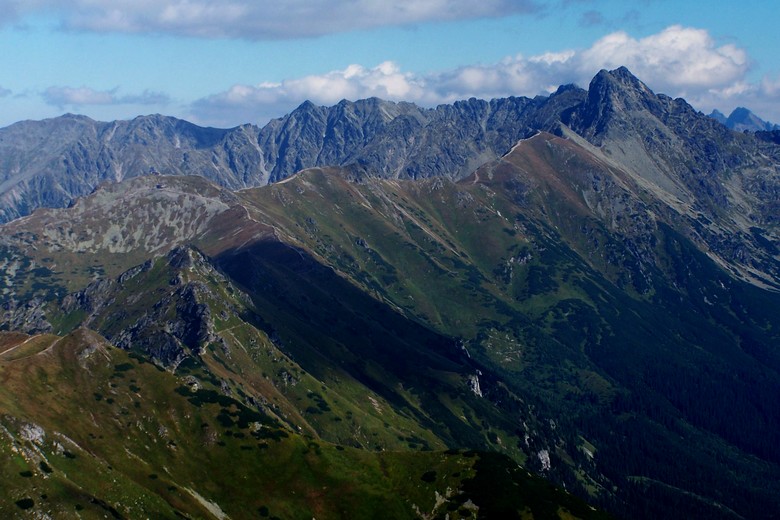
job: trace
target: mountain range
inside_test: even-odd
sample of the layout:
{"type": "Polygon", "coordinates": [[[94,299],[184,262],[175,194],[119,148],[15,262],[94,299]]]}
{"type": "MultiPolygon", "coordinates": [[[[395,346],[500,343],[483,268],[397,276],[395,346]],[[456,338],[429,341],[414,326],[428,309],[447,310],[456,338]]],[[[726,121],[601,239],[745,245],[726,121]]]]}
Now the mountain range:
{"type": "Polygon", "coordinates": [[[55,516],[91,515],[222,518],[285,517],[536,518],[604,517],[645,518],[775,518],[780,510],[780,315],[780,207],[780,145],[756,135],[732,130],[683,101],[655,93],[625,68],[597,73],[587,90],[565,85],[549,97],[470,100],[430,109],[372,99],[323,108],[308,103],[268,126],[214,130],[159,116],[105,124],[74,116],[0,129],[4,223],[0,228],[0,418],[6,515],[52,511],[55,516]]]}
{"type": "Polygon", "coordinates": [[[375,176],[394,178],[464,177],[481,165],[506,153],[518,139],[532,134],[536,129],[554,126],[558,112],[583,100],[586,91],[570,87],[549,98],[511,98],[489,101],[473,99],[427,110],[410,103],[395,103],[374,98],[355,102],[343,101],[334,107],[318,107],[308,101],[286,116],[260,128],[250,124],[231,129],[202,128],[185,121],[159,115],[139,117],[131,121],[97,122],[83,116],[67,115],[55,119],[20,122],[0,130],[0,222],[31,213],[36,207],[61,207],[90,192],[102,182],[116,182],[131,177],[157,172],[169,174],[198,174],[230,189],[260,186],[283,179],[304,168],[320,166],[348,166],[375,176]]]}

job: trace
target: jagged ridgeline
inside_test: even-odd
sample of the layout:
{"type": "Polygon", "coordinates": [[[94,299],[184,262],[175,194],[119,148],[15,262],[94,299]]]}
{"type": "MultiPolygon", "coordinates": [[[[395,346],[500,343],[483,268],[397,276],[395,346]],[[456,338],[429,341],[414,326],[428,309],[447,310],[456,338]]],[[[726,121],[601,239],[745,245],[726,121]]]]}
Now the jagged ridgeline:
{"type": "MultiPolygon", "coordinates": [[[[582,499],[619,518],[760,518],[780,510],[780,336],[777,218],[779,147],[752,135],[734,132],[681,101],[655,94],[624,68],[596,75],[587,91],[566,86],[548,98],[464,102],[431,110],[374,100],[322,108],[308,104],[266,127],[212,131],[158,117],[109,126],[70,116],[61,120],[103,142],[107,176],[126,180],[102,185],[67,208],[40,210],[0,227],[0,283],[3,333],[0,337],[0,449],[5,450],[3,512],[22,514],[218,517],[602,518],[582,499]],[[224,144],[240,135],[254,160],[224,144]],[[132,152],[143,168],[114,167],[132,152]],[[118,144],[130,134],[136,145],[118,144]]],[[[50,136],[63,157],[70,157],[69,139],[50,136]]],[[[68,197],[93,187],[74,179],[68,197]]],[[[86,147],[82,172],[93,172],[86,147]]]]}
{"type": "Polygon", "coordinates": [[[82,116],[69,115],[42,121],[24,121],[0,130],[0,223],[29,213],[38,207],[63,207],[79,196],[87,195],[102,182],[113,182],[151,173],[200,175],[230,190],[258,186],[284,179],[306,167],[351,165],[359,174],[394,178],[463,177],[487,161],[502,156],[520,138],[553,121],[560,106],[569,106],[585,95],[583,90],[567,89],[550,99],[509,98],[488,102],[474,99],[428,110],[409,103],[394,103],[374,98],[355,102],[344,101],[328,109],[306,102],[291,113],[260,128],[249,124],[231,129],[202,128],[182,120],[158,115],[108,123],[98,122],[82,116]]]}

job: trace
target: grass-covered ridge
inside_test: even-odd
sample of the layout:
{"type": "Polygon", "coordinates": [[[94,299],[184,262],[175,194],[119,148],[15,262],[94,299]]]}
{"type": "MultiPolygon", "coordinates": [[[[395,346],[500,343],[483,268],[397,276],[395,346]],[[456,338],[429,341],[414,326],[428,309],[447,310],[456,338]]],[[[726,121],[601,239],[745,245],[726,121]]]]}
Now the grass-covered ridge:
{"type": "Polygon", "coordinates": [[[109,516],[117,518],[254,518],[369,517],[418,518],[422,513],[431,517],[474,518],[483,507],[500,515],[534,514],[542,519],[560,513],[561,517],[598,518],[590,508],[520,470],[507,474],[504,469],[517,467],[508,459],[475,452],[376,452],[337,445],[291,431],[274,419],[209,386],[194,387],[191,379],[162,371],[139,356],[114,348],[92,331],[80,329],[67,336],[27,337],[17,334],[0,333],[0,419],[3,491],[0,511],[6,519],[43,511],[62,519],[109,516]],[[498,476],[516,491],[510,500],[497,497],[488,484],[498,476]],[[7,355],[33,343],[40,343],[22,355],[7,355]]]}

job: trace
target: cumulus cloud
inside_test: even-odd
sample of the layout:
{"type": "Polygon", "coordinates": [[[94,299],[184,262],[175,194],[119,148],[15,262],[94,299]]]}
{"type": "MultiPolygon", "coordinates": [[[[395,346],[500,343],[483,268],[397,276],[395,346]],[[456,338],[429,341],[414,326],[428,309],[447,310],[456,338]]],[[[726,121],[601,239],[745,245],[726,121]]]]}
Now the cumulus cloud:
{"type": "Polygon", "coordinates": [[[776,77],[777,78],[764,77],[760,83],[760,87],[761,93],[765,95],[773,98],[776,100],[780,100],[780,76],[776,77]]]}
{"type": "Polygon", "coordinates": [[[354,99],[377,97],[389,100],[408,100],[429,104],[437,101],[436,94],[428,91],[425,78],[402,72],[397,64],[388,61],[370,68],[355,64],[342,69],[319,75],[312,75],[276,83],[261,83],[257,85],[235,85],[226,91],[197,101],[193,104],[194,119],[219,126],[228,126],[248,122],[263,122],[271,118],[280,116],[305,100],[324,105],[334,104],[343,99],[354,99]]]}
{"type": "Polygon", "coordinates": [[[0,22],[19,17],[26,13],[37,12],[57,13],[63,26],[71,29],[103,32],[160,33],[200,37],[221,37],[257,40],[320,36],[324,34],[384,26],[401,26],[425,22],[506,16],[510,14],[537,12],[542,8],[535,0],[483,0],[476,2],[469,0],[399,0],[392,2],[372,0],[226,0],[219,2],[208,0],[32,0],[27,3],[16,0],[0,0],[0,13],[5,12],[0,22]]]}
{"type": "Polygon", "coordinates": [[[421,75],[404,72],[398,64],[387,61],[371,68],[355,64],[342,69],[276,83],[262,83],[255,85],[235,85],[227,91],[197,101],[193,106],[194,117],[203,121],[226,123],[260,122],[282,115],[307,99],[322,105],[333,104],[344,98],[352,100],[374,96],[386,99],[410,101],[427,106],[473,97],[490,98],[517,95],[533,96],[552,92],[561,84],[575,83],[585,87],[599,70],[626,66],[654,90],[702,104],[708,109],[715,101],[744,96],[750,91],[780,92],[780,81],[766,81],[762,87],[747,84],[745,78],[750,66],[750,60],[745,51],[731,44],[720,45],[704,30],[672,25],[661,32],[642,38],[635,38],[620,30],[605,36],[584,49],[568,49],[531,56],[516,55],[493,64],[466,66],[446,71],[421,75]]]}
{"type": "Polygon", "coordinates": [[[780,122],[780,78],[764,78],[758,82],[750,82],[747,77],[753,63],[746,51],[732,44],[719,45],[707,31],[675,25],[648,37],[636,39],[623,32],[618,32],[605,36],[577,57],[581,77],[598,66],[609,69],[624,65],[656,91],[665,93],[674,97],[683,97],[696,108],[705,112],[717,109],[727,113],[739,106],[746,106],[764,118],[780,122]]]}
{"type": "Polygon", "coordinates": [[[96,90],[85,86],[79,87],[72,87],[54,86],[46,89],[41,95],[47,104],[60,108],[82,106],[113,105],[167,105],[171,99],[165,94],[148,90],[138,95],[129,95],[121,96],[117,95],[118,89],[103,91],[96,90]]]}
{"type": "Polygon", "coordinates": [[[705,112],[709,112],[713,109],[717,109],[728,115],[736,107],[747,107],[763,119],[768,120],[775,124],[780,123],[780,78],[773,78],[766,76],[756,83],[745,81],[739,81],[721,88],[713,88],[694,93],[686,98],[692,104],[705,112]]]}
{"type": "Polygon", "coordinates": [[[48,104],[60,107],[82,105],[104,105],[113,104],[114,100],[114,91],[97,91],[87,87],[78,87],[78,88],[54,86],[47,89],[43,94],[43,98],[48,104]]]}
{"type": "Polygon", "coordinates": [[[725,86],[743,77],[748,70],[750,63],[746,52],[732,44],[718,45],[706,30],[683,27],[675,24],[659,33],[640,39],[633,38],[624,32],[618,32],[605,36],[579,55],[581,69],[586,70],[596,67],[611,68],[625,65],[645,81],[666,89],[699,89],[725,86]]]}
{"type": "Polygon", "coordinates": [[[533,95],[552,91],[560,84],[555,81],[565,76],[568,83],[571,79],[561,72],[564,63],[574,55],[573,50],[561,53],[551,53],[526,59],[522,56],[508,58],[497,64],[467,66],[439,73],[420,75],[402,71],[399,65],[389,61],[369,68],[355,63],[343,69],[272,83],[260,83],[256,85],[235,85],[226,91],[196,101],[192,106],[192,117],[200,122],[221,126],[228,126],[249,122],[261,123],[284,114],[306,100],[322,105],[332,105],[343,99],[353,100],[372,97],[396,101],[411,101],[427,107],[471,97],[488,98],[516,95],[533,95]]]}

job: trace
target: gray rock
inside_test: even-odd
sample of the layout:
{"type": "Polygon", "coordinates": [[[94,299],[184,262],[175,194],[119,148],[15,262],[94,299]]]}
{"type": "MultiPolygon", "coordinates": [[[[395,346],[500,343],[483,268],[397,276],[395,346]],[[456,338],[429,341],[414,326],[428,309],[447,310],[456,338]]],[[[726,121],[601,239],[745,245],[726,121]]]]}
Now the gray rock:
{"type": "Polygon", "coordinates": [[[14,299],[5,300],[0,305],[0,321],[6,329],[22,332],[30,335],[51,332],[53,327],[47,319],[46,302],[39,298],[35,298],[24,302],[20,302],[14,299]]]}
{"type": "Polygon", "coordinates": [[[157,115],[138,117],[130,121],[98,122],[82,116],[67,115],[42,121],[25,121],[0,129],[0,223],[25,215],[40,207],[63,207],[107,181],[116,182],[130,177],[159,173],[179,175],[197,174],[231,190],[260,185],[283,179],[302,169],[317,166],[353,166],[360,174],[385,177],[421,178],[439,175],[454,178],[466,176],[479,166],[506,153],[518,139],[558,119],[558,113],[584,97],[584,90],[565,88],[549,98],[511,98],[487,101],[473,99],[426,110],[409,103],[394,103],[374,98],[355,102],[343,101],[332,107],[317,107],[308,101],[283,118],[272,121],[261,129],[249,124],[230,129],[203,128],[179,119],[157,115]]]}

